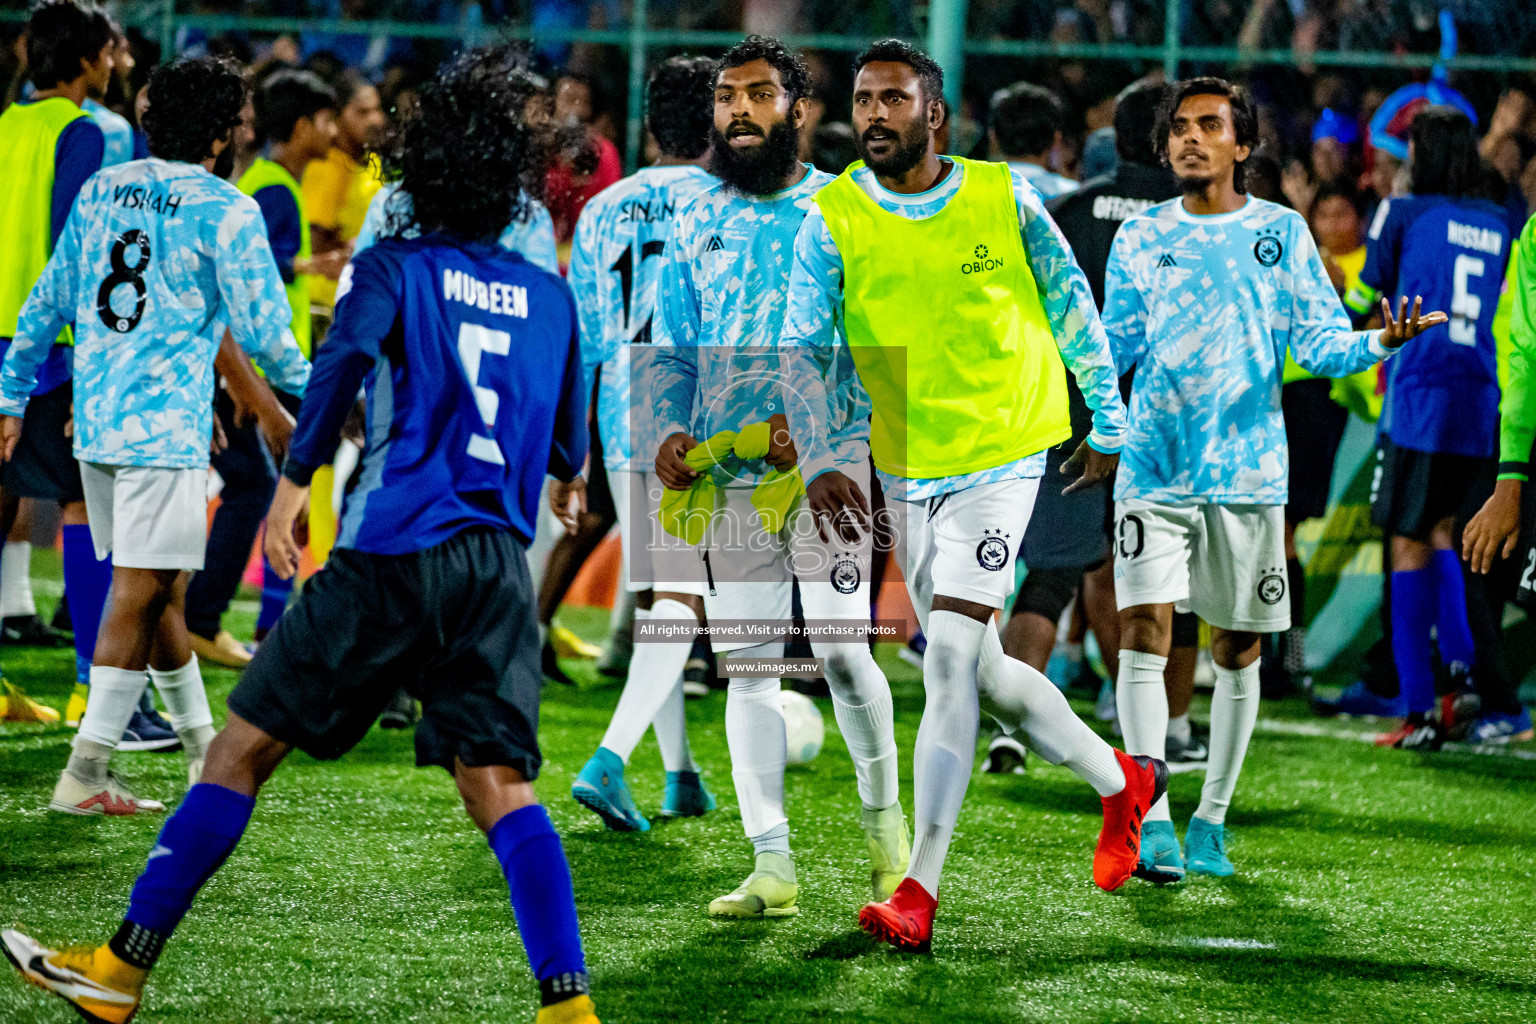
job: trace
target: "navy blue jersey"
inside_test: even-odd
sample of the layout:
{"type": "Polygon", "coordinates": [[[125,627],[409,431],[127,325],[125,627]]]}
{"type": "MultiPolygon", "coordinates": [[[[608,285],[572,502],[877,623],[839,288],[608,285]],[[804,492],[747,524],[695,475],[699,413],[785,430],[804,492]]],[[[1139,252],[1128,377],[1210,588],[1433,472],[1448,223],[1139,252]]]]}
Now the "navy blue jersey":
{"type": "Polygon", "coordinates": [[[493,244],[470,243],[429,235],[380,241],[355,257],[338,282],[335,323],[315,356],[313,371],[284,473],[297,484],[307,484],[315,468],[331,459],[346,415],[362,386],[366,386],[367,438],[359,484],[347,498],[336,545],[385,555],[419,552],[468,529],[510,530],[526,544],[532,536],[545,472],[569,481],[579,473],[587,456],[586,408],[574,301],[562,279],[493,244]]]}
{"type": "Polygon", "coordinates": [[[1483,200],[1427,195],[1396,198],[1381,203],[1370,229],[1366,264],[1359,279],[1366,292],[1383,294],[1396,306],[1398,296],[1422,296],[1424,311],[1444,310],[1450,323],[1428,329],[1388,362],[1388,391],[1379,429],[1397,445],[1419,451],[1479,457],[1493,457],[1497,439],[1499,391],[1492,326],[1509,256],[1510,236],[1506,211],[1483,200]]]}

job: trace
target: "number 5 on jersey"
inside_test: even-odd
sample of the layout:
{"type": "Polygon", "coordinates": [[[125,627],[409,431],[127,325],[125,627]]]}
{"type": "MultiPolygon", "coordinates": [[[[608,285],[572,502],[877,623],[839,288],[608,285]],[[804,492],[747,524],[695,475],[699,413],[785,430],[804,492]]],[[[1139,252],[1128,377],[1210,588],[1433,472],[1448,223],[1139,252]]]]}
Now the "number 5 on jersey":
{"type": "MultiPolygon", "coordinates": [[[[496,391],[479,383],[479,375],[482,353],[504,356],[510,354],[511,335],[507,332],[463,322],[458,332],[458,350],[463,368],[472,388],[481,419],[487,428],[493,428],[497,417],[500,396],[496,391]]],[[[473,458],[497,465],[506,465],[505,457],[497,441],[492,437],[474,434],[468,442],[468,454],[473,458]]]]}

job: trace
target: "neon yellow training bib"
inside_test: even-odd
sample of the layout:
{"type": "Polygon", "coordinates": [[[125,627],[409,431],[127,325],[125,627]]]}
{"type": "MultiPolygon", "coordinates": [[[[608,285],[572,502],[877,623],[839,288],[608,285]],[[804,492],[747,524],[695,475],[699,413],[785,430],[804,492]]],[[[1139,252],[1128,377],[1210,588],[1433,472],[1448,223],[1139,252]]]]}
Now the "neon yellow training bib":
{"type": "Polygon", "coordinates": [[[59,138],[71,121],[90,116],[67,98],[54,97],[31,103],[14,103],[0,115],[0,167],[5,168],[6,187],[0,190],[0,237],[6,240],[0,248],[0,337],[10,338],[15,336],[19,312],[46,266],[52,251],[51,217],[56,151],[59,138]]]}
{"type": "Polygon", "coordinates": [[[871,454],[879,470],[911,480],[960,475],[1004,465],[1062,442],[1071,436],[1065,371],[1024,249],[1010,171],[1004,164],[952,158],[964,177],[960,188],[937,215],[916,221],[883,210],[851,177],[863,164],[857,162],[815,196],[844,264],[844,330],[855,365],[872,402],[871,454]]]}
{"type": "MultiPolygon", "coordinates": [[[[257,158],[237,181],[237,188],[244,194],[254,197],[256,193],[267,187],[282,186],[291,193],[297,206],[300,226],[300,244],[296,257],[308,259],[312,254],[310,227],[306,214],[300,185],[286,169],[276,162],[266,158],[257,158]]],[[[310,311],[311,299],[311,284],[309,275],[295,274],[293,282],[284,285],[292,313],[291,329],[298,347],[307,359],[311,357],[312,327],[310,311]]]]}

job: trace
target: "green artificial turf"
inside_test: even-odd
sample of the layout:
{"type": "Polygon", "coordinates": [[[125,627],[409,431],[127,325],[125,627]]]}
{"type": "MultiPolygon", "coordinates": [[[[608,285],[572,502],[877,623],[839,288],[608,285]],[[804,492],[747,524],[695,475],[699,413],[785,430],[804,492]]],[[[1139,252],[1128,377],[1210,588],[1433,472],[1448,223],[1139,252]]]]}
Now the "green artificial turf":
{"type": "MultiPolygon", "coordinates": [[[[799,917],[766,922],[717,922],[705,916],[707,900],[732,889],[752,866],[731,787],[720,693],[688,704],[695,753],[722,807],[705,819],[658,824],[648,835],[613,834],[567,796],[570,784],[601,735],[621,687],[569,662],[581,686],[546,690],[541,735],[547,764],[538,784],[570,857],[595,998],[604,1021],[1080,1022],[1529,1021],[1536,1017],[1536,875],[1536,761],[1462,754],[1419,756],[1329,737],[1256,734],[1230,821],[1236,878],[1160,889],[1136,880],[1110,895],[1092,886],[1090,857],[1100,821],[1098,798],[1068,772],[1032,760],[1028,776],[974,776],[947,866],[932,956],[905,955],[867,941],[855,924],[869,885],[853,772],[825,701],[828,745],[814,763],[789,770],[787,799],[801,884],[799,917]]],[[[446,774],[413,769],[410,735],[374,730],[346,760],[325,764],[296,753],[266,788],[244,842],[202,894],[156,970],[139,1021],[185,1024],[532,1021],[537,1001],[496,863],[460,809],[446,774]]],[[[44,810],[71,733],[62,727],[0,725],[0,921],[53,944],[105,940],[115,927],[160,819],[71,819],[44,810]]],[[[61,708],[71,676],[72,651],[1,651],[9,679],[61,708]]],[[[910,816],[911,756],[923,696],[917,673],[882,649],[896,698],[904,802],[910,816]]],[[[15,976],[0,978],[0,1022],[66,1022],[74,1015],[15,976]]],[[[175,801],[184,785],[181,755],[129,754],[118,759],[142,793],[175,801]]],[[[655,812],[664,778],[653,741],[645,740],[628,773],[641,809],[655,812]]],[[[1170,791],[1180,831],[1198,799],[1200,774],[1177,775],[1170,791]]],[[[601,634],[606,616],[578,610],[564,619],[588,637],[601,634]]],[[[204,670],[219,716],[234,673],[204,670]]],[[[230,618],[248,636],[253,606],[248,600],[230,618]]],[[[1303,717],[1299,705],[1266,707],[1266,717],[1303,717]]],[[[40,604],[51,606],[58,585],[39,580],[40,604]]]]}

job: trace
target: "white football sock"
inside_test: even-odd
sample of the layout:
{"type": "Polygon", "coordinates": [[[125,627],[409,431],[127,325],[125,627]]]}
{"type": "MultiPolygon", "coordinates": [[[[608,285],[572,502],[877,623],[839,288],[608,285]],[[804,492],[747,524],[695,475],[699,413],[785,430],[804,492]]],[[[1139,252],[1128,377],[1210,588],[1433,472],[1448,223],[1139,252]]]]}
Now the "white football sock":
{"type": "MultiPolygon", "coordinates": [[[[532,594],[537,595],[540,591],[549,556],[560,536],[564,535],[564,529],[554,517],[548,506],[548,492],[552,478],[546,476],[543,482],[534,523],[534,535],[525,552],[529,567],[532,594]]],[[[544,639],[544,630],[541,625],[541,644],[544,639]]]]}
{"type": "Polygon", "coordinates": [[[1192,730],[1188,714],[1187,712],[1179,716],[1170,717],[1168,726],[1167,735],[1169,739],[1175,740],[1183,744],[1188,744],[1192,738],[1192,730]]]}
{"type": "MultiPolygon", "coordinates": [[[[1169,714],[1164,679],[1167,657],[1122,648],[1120,655],[1116,695],[1118,719],[1122,729],[1126,752],[1135,755],[1147,755],[1160,759],[1165,757],[1169,714]]],[[[1166,793],[1152,806],[1145,818],[1150,821],[1172,821],[1166,793]]]]}
{"type": "Polygon", "coordinates": [[[865,809],[883,811],[899,799],[898,757],[893,728],[893,711],[889,684],[863,640],[848,644],[812,643],[813,654],[822,659],[838,726],[855,767],[859,794],[865,809]]]}
{"type": "Polygon", "coordinates": [[[0,552],[0,618],[34,616],[36,612],[30,575],[30,562],[32,546],[29,542],[6,542],[0,552]]]}
{"type": "Polygon", "coordinates": [[[923,887],[930,896],[937,897],[939,881],[972,770],[979,720],[977,670],[986,624],[952,611],[933,611],[928,617],[928,646],[924,656],[923,675],[926,700],[914,750],[914,828],[908,877],[923,887]]]}
{"type": "Polygon", "coordinates": [[[1246,668],[1233,670],[1217,666],[1215,687],[1211,703],[1209,758],[1201,801],[1195,815],[1214,824],[1223,824],[1239,776],[1250,738],[1255,726],[1260,704],[1259,679],[1259,663],[1257,659],[1246,668]]]}
{"type": "Polygon", "coordinates": [[[789,842],[789,827],[787,822],[782,822],[764,833],[750,837],[756,855],[769,853],[779,854],[787,858],[792,857],[792,851],[789,842]]]}
{"type": "Polygon", "coordinates": [[[1065,765],[1090,784],[1100,796],[1110,796],[1123,791],[1126,781],[1114,750],[1074,713],[1064,694],[1038,670],[1005,654],[994,622],[988,622],[977,670],[983,707],[1011,733],[1021,728],[1027,736],[1030,748],[1050,764],[1065,765]]]}
{"type": "Polygon", "coordinates": [[[657,712],[652,724],[665,770],[669,772],[698,772],[698,767],[692,756],[687,730],[685,703],[681,677],[657,712]]]}
{"type": "MultiPolygon", "coordinates": [[[[601,744],[627,763],[635,747],[653,723],[674,690],[679,688],[682,672],[693,643],[693,634],[676,642],[643,642],[635,645],[625,686],[601,744]]],[[[695,614],[688,606],[673,600],[657,601],[651,611],[636,610],[636,627],[651,619],[698,621],[695,614]]],[[[658,732],[658,743],[662,742],[664,726],[658,732]]],[[[663,757],[667,753],[663,742],[663,757]]]]}
{"type": "Polygon", "coordinates": [[[167,716],[183,745],[185,755],[189,761],[202,757],[215,734],[212,715],[197,659],[194,655],[186,664],[175,670],[167,672],[149,668],[149,675],[166,706],[167,716]]]}
{"type": "MultiPolygon", "coordinates": [[[[762,836],[787,820],[784,808],[784,775],[787,757],[787,745],[783,715],[779,705],[780,679],[763,677],[732,677],[729,681],[725,718],[727,743],[732,763],[732,775],[745,834],[750,838],[762,836]]],[[[735,658],[783,658],[784,643],[777,641],[729,653],[735,658]]]]}
{"type": "Polygon", "coordinates": [[[98,666],[90,668],[90,693],[85,711],[80,724],[78,736],[110,749],[117,747],[148,683],[148,677],[144,671],[98,666]]]}

